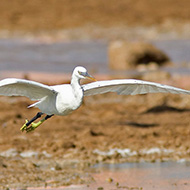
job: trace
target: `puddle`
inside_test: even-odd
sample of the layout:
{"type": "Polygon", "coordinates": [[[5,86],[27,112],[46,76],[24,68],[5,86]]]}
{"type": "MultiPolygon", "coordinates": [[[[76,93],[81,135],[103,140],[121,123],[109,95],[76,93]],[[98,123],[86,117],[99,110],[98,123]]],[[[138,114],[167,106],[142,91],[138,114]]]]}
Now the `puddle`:
{"type": "Polygon", "coordinates": [[[151,190],[153,189],[158,190],[163,189],[165,190],[190,189],[190,177],[189,173],[190,167],[190,163],[188,162],[181,163],[173,162],[165,162],[161,163],[134,163],[112,164],[98,164],[93,167],[100,169],[98,173],[92,175],[96,182],[91,184],[90,184],[88,188],[82,188],[85,189],[97,189],[101,187],[104,189],[120,189],[147,190],[151,190]]]}
{"type": "Polygon", "coordinates": [[[98,164],[94,166],[100,169],[99,173],[93,175],[97,183],[102,183],[102,186],[107,185],[106,181],[108,182],[110,178],[112,186],[116,185],[115,190],[119,187],[122,189],[160,189],[170,190],[179,189],[190,189],[190,177],[189,172],[190,166],[190,162],[179,163],[175,162],[159,162],[157,163],[134,163],[112,164],[98,164]]]}
{"type": "MultiPolygon", "coordinates": [[[[105,189],[114,190],[120,189],[133,190],[151,190],[153,189],[158,190],[162,189],[167,190],[190,190],[190,177],[189,173],[190,167],[190,162],[185,162],[181,163],[175,162],[165,162],[149,163],[143,162],[145,163],[133,163],[111,164],[97,164],[93,167],[98,171],[91,174],[95,181],[89,184],[82,185],[78,185],[64,186],[50,189],[54,190],[58,190],[62,189],[73,190],[75,189],[80,190],[96,190],[94,189],[103,190],[107,190],[105,189]]],[[[36,189],[41,190],[45,188],[29,188],[27,189],[36,189]]]]}

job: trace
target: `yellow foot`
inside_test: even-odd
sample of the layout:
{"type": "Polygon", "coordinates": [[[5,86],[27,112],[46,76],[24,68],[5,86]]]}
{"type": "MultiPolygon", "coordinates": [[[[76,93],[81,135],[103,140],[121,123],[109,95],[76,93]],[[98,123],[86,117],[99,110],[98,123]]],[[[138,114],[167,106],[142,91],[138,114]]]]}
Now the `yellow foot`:
{"type": "Polygon", "coordinates": [[[33,131],[34,130],[39,126],[38,123],[31,123],[31,125],[25,129],[27,133],[33,131]]]}
{"type": "Polygon", "coordinates": [[[46,119],[43,119],[38,122],[36,123],[31,123],[31,125],[29,127],[25,128],[25,129],[27,133],[33,131],[34,130],[42,124],[45,120],[46,119]]]}
{"type": "Polygon", "coordinates": [[[20,129],[22,132],[27,129],[27,125],[25,124],[29,121],[27,120],[26,119],[25,123],[20,129]]]}

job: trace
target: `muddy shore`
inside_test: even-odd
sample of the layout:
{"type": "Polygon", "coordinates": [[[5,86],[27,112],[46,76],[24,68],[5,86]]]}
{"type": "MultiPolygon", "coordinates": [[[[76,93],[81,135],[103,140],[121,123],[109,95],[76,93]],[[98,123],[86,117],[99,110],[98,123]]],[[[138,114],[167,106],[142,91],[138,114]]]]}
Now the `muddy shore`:
{"type": "MultiPolygon", "coordinates": [[[[34,116],[38,110],[36,109],[27,109],[27,106],[32,102],[25,98],[7,97],[1,97],[0,111],[1,117],[0,124],[1,128],[0,133],[0,158],[1,176],[0,181],[1,187],[18,187],[43,186],[46,184],[52,186],[59,186],[73,184],[89,183],[94,180],[88,172],[93,164],[105,162],[106,163],[140,162],[143,161],[154,162],[190,160],[190,126],[189,122],[190,106],[190,101],[187,95],[150,94],[146,95],[128,96],[119,96],[115,94],[104,94],[85,98],[84,103],[77,111],[70,115],[65,117],[56,116],[47,121],[40,127],[33,132],[25,134],[19,130],[26,118],[30,118],[34,116]]],[[[179,79],[176,79],[175,84],[179,83],[179,79]]],[[[185,88],[190,84],[184,84],[185,88]]]]}
{"type": "MultiPolygon", "coordinates": [[[[115,94],[105,94],[85,98],[82,107],[72,114],[65,117],[56,116],[47,121],[39,128],[33,132],[26,134],[19,130],[25,121],[35,115],[38,109],[26,109],[32,102],[23,97],[0,97],[0,189],[24,189],[38,187],[49,188],[80,184],[85,184],[86,188],[96,180],[98,180],[97,169],[92,167],[98,163],[153,162],[161,162],[174,161],[183,162],[190,161],[190,101],[189,96],[185,95],[154,94],[131,96],[119,96],[115,94]]],[[[17,0],[13,2],[2,0],[0,4],[0,37],[5,38],[25,38],[25,40],[34,40],[49,43],[53,41],[81,40],[94,40],[101,39],[105,40],[126,39],[134,40],[143,39],[156,39],[189,38],[189,24],[190,2],[185,0],[178,1],[168,0],[155,1],[143,0],[135,2],[131,0],[117,1],[95,1],[87,0],[84,5],[79,1],[53,1],[35,0],[31,1],[17,0]]],[[[60,76],[46,74],[44,78],[41,73],[32,73],[28,76],[12,71],[13,76],[23,77],[50,84],[55,84],[59,82],[68,82],[68,75],[60,76]]],[[[155,81],[154,76],[148,80],[176,86],[190,90],[189,76],[172,76],[166,80],[157,76],[155,81]]],[[[1,78],[10,75],[1,70],[1,78]]],[[[110,76],[101,76],[100,79],[112,78],[110,76]]],[[[180,183],[176,182],[172,187],[179,187],[180,183]]],[[[188,185],[186,181],[182,181],[183,187],[188,185]]],[[[136,190],[143,189],[139,185],[136,190]]],[[[140,77],[147,80],[146,76],[140,77]]],[[[117,189],[121,186],[113,186],[117,189]]]]}

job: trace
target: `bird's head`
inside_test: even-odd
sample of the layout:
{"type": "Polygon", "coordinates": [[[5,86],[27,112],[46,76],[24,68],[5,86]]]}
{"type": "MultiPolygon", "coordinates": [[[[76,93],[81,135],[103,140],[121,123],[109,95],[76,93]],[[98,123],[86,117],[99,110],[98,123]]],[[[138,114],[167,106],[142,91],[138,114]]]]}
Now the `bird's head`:
{"type": "Polygon", "coordinates": [[[81,66],[77,66],[74,70],[73,72],[73,76],[75,76],[79,79],[89,79],[95,81],[97,81],[94,77],[89,74],[88,75],[87,69],[81,66]]]}

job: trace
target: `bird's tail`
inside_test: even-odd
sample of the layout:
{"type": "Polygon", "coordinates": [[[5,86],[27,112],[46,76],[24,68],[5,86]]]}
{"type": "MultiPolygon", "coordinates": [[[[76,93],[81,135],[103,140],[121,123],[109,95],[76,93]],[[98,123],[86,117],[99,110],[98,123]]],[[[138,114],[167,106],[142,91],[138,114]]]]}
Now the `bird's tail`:
{"type": "Polygon", "coordinates": [[[34,107],[43,102],[46,98],[46,96],[44,97],[38,101],[32,104],[27,107],[28,108],[34,107]]]}

